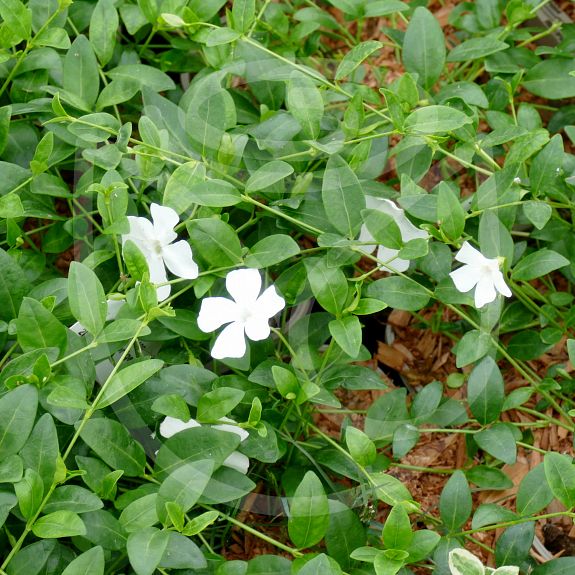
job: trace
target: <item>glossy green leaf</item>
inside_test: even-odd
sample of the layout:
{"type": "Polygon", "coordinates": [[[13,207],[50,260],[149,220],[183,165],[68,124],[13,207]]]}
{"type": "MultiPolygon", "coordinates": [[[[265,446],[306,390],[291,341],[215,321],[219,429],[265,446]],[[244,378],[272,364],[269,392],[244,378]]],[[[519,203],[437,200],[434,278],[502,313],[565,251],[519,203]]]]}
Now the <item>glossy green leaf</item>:
{"type": "Polygon", "coordinates": [[[514,280],[519,280],[528,281],[545,275],[555,270],[569,265],[569,260],[560,254],[552,250],[544,248],[532,253],[525,257],[517,264],[513,270],[512,276],[514,280]]]}
{"type": "Polygon", "coordinates": [[[472,119],[464,113],[454,108],[448,106],[434,105],[420,108],[411,113],[405,120],[404,124],[404,128],[407,133],[418,135],[424,135],[441,134],[451,132],[472,122],[472,119]]]}
{"type": "Polygon", "coordinates": [[[446,56],[445,38],[438,22],[428,9],[423,7],[416,7],[406,32],[403,45],[402,59],[406,70],[411,73],[417,73],[424,88],[429,89],[439,79],[444,67],[446,56]]]}
{"type": "Polygon", "coordinates": [[[107,384],[104,392],[96,406],[99,410],[117,401],[135,389],[150,378],[162,368],[164,364],[163,360],[153,359],[149,359],[128,366],[115,373],[107,384]]]}
{"type": "Polygon", "coordinates": [[[471,514],[472,508],[472,501],[470,489],[466,478],[462,471],[456,470],[444,487],[440,497],[439,508],[441,518],[449,532],[455,532],[463,526],[471,514]]]}
{"type": "Polygon", "coordinates": [[[161,561],[169,540],[169,531],[161,531],[153,527],[150,527],[130,534],[127,543],[127,550],[130,563],[137,575],[152,575],[161,561]]]}
{"type": "Polygon", "coordinates": [[[97,335],[102,329],[106,320],[107,310],[107,304],[104,290],[96,274],[89,268],[85,265],[79,262],[72,262],[70,268],[68,279],[68,297],[71,310],[74,316],[82,325],[87,330],[92,334],[97,335]]]}
{"type": "Polygon", "coordinates": [[[331,155],[327,163],[322,185],[322,197],[325,210],[328,218],[334,227],[341,233],[352,239],[357,235],[363,222],[361,210],[365,209],[365,199],[362,187],[357,177],[344,159],[337,155],[331,155]]]}
{"type": "Polygon", "coordinates": [[[0,461],[17,452],[24,446],[33,428],[38,404],[38,393],[36,388],[30,385],[22,385],[7,393],[0,398],[0,461]]]}
{"type": "Polygon", "coordinates": [[[86,529],[80,517],[73,512],[61,510],[63,511],[57,511],[41,517],[35,522],[32,531],[37,537],[46,538],[54,538],[69,537],[81,535],[85,535],[86,529]]]}
{"type": "Polygon", "coordinates": [[[329,522],[329,513],[328,500],[320,481],[313,471],[308,471],[295,491],[290,504],[290,516],[288,522],[288,529],[290,538],[298,548],[306,548],[316,544],[324,538],[329,522]]]}
{"type": "Polygon", "coordinates": [[[62,573],[62,575],[104,575],[105,564],[104,553],[102,547],[96,546],[81,554],[70,563],[62,573]]]}
{"type": "Polygon", "coordinates": [[[374,40],[370,40],[361,43],[355,46],[348,52],[347,52],[336,70],[335,79],[339,81],[348,76],[365,60],[372,54],[382,48],[384,46],[381,42],[374,40]]]}
{"type": "Polygon", "coordinates": [[[468,391],[468,400],[470,409],[472,413],[480,423],[484,425],[495,421],[498,417],[502,409],[504,398],[504,384],[502,375],[495,361],[490,357],[485,357],[481,362],[476,365],[469,376],[467,387],[468,391]]]}
{"type": "Polygon", "coordinates": [[[553,452],[548,452],[544,457],[544,465],[545,475],[550,488],[556,498],[568,509],[570,509],[575,506],[575,466],[573,465],[572,458],[566,455],[553,452]]]}
{"type": "Polygon", "coordinates": [[[116,42],[116,38],[119,21],[118,15],[113,0],[99,0],[95,7],[90,21],[89,34],[89,40],[102,66],[106,65],[112,58],[116,42]]]}
{"type": "Polygon", "coordinates": [[[81,433],[81,438],[100,458],[114,469],[121,469],[126,476],[139,476],[143,473],[145,462],[145,453],[140,444],[136,442],[122,424],[113,420],[104,418],[97,418],[87,421],[81,433]]]}

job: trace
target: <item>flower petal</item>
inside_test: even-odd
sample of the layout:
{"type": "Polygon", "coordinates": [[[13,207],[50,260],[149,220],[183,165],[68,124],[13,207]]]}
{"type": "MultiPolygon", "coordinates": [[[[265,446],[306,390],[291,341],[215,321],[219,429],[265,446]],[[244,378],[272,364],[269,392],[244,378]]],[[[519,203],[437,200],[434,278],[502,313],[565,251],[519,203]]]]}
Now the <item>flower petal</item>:
{"type": "Polygon", "coordinates": [[[257,299],[261,290],[261,276],[258,270],[252,269],[239,269],[228,273],[226,277],[226,287],[228,292],[236,302],[247,306],[252,305],[257,299]]]}
{"type": "Polygon", "coordinates": [[[243,474],[247,474],[249,467],[249,461],[248,457],[238,451],[234,451],[224,460],[223,465],[231,468],[243,474]]]}
{"type": "Polygon", "coordinates": [[[498,292],[507,297],[511,297],[512,293],[510,289],[506,283],[503,274],[498,270],[492,274],[492,280],[495,288],[498,292]]]}
{"type": "Polygon", "coordinates": [[[236,303],[229,299],[221,297],[209,297],[202,300],[201,306],[197,321],[199,329],[206,333],[214,331],[223,325],[237,320],[238,307],[236,303]]]}
{"type": "Polygon", "coordinates": [[[168,416],[161,422],[159,430],[161,436],[168,438],[184,430],[192,428],[202,426],[195,420],[191,418],[188,422],[184,422],[179,419],[168,416]]]}
{"type": "Polygon", "coordinates": [[[476,286],[474,299],[476,308],[481,308],[488,303],[494,301],[497,295],[493,282],[491,277],[487,276],[482,276],[479,280],[476,286]]]}
{"type": "Polygon", "coordinates": [[[269,337],[270,333],[270,327],[268,323],[268,319],[261,317],[250,317],[245,324],[245,332],[248,338],[254,341],[260,341],[265,339],[269,337]]]}
{"type": "Polygon", "coordinates": [[[141,217],[128,216],[128,221],[130,225],[130,229],[129,233],[122,236],[122,243],[128,240],[130,240],[137,244],[141,251],[149,251],[149,244],[155,239],[154,228],[152,224],[148,219],[141,217]]]}
{"type": "MultiPolygon", "coordinates": [[[[164,264],[162,258],[156,255],[146,257],[150,275],[150,281],[157,286],[160,284],[164,284],[168,281],[164,264]]],[[[168,284],[157,287],[157,297],[160,302],[168,298],[171,292],[171,285],[168,284]]]]}
{"type": "Polygon", "coordinates": [[[120,310],[126,302],[125,300],[115,300],[107,299],[107,311],[106,320],[112,320],[116,318],[120,310]]]}
{"type": "Polygon", "coordinates": [[[377,253],[377,258],[382,262],[388,262],[392,269],[382,264],[379,265],[379,269],[383,269],[392,272],[404,272],[409,268],[410,260],[405,260],[397,257],[399,251],[394,249],[388,248],[382,245],[379,245],[377,253]]]}
{"type": "Polygon", "coordinates": [[[190,279],[196,279],[198,276],[198,267],[196,263],[193,259],[191,247],[186,240],[181,240],[170,245],[164,245],[162,249],[162,255],[166,266],[173,274],[181,278],[190,279]]]}
{"type": "Polygon", "coordinates": [[[404,210],[396,206],[396,205],[393,201],[383,198],[382,205],[379,209],[384,212],[393,217],[400,230],[401,236],[403,241],[406,242],[410,240],[419,238],[424,239],[428,238],[428,233],[416,227],[406,216],[404,210]]]}
{"type": "Polygon", "coordinates": [[[470,291],[478,282],[480,278],[479,273],[476,267],[471,265],[465,265],[449,273],[457,290],[463,293],[470,291]]]}
{"type": "MultiPolygon", "coordinates": [[[[225,424],[220,424],[218,425],[214,425],[213,428],[223,431],[235,434],[239,436],[241,441],[243,441],[249,437],[249,432],[246,430],[235,425],[225,424]]],[[[227,419],[226,417],[222,419],[227,419]]]]}
{"type": "Polygon", "coordinates": [[[456,260],[465,264],[478,265],[484,264],[486,259],[481,253],[481,252],[474,248],[469,242],[465,241],[460,249],[455,256],[456,260]]]}
{"type": "Polygon", "coordinates": [[[267,288],[256,301],[256,309],[258,316],[269,318],[273,317],[275,315],[285,307],[285,300],[277,292],[276,288],[272,285],[267,288]]]}
{"type": "Polygon", "coordinates": [[[177,235],[173,230],[179,222],[179,217],[176,211],[171,208],[152,203],[150,207],[151,215],[152,215],[155,237],[163,245],[167,245],[176,239],[177,235]]]}
{"type": "Polygon", "coordinates": [[[216,359],[235,358],[241,358],[245,355],[246,349],[246,345],[244,331],[244,324],[239,322],[233,322],[222,331],[216,340],[211,352],[212,357],[216,359]]]}

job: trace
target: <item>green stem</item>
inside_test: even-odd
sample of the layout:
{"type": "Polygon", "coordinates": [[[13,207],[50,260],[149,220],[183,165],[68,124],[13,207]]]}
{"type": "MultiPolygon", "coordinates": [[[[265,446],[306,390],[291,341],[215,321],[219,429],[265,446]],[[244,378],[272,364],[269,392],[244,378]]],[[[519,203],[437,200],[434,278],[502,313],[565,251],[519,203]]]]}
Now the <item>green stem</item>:
{"type": "Polygon", "coordinates": [[[207,510],[217,512],[222,518],[235,525],[247,532],[280,549],[289,553],[294,557],[298,558],[303,556],[303,553],[282,543],[263,533],[258,531],[238,520],[209,505],[203,504],[202,507],[207,510]]]}
{"type": "Polygon", "coordinates": [[[456,534],[458,536],[473,535],[471,534],[504,528],[528,522],[537,521],[550,518],[568,516],[566,517],[575,518],[575,514],[568,511],[564,511],[560,512],[557,512],[545,514],[537,516],[522,517],[517,519],[481,527],[480,528],[463,531],[456,534]]]}

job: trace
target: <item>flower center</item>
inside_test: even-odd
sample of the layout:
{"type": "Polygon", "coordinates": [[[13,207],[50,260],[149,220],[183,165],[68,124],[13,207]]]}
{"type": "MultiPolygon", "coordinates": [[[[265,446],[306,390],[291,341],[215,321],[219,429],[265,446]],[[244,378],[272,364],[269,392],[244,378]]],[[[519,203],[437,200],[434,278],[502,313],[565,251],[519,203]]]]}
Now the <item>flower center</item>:
{"type": "Polygon", "coordinates": [[[245,323],[255,315],[253,310],[246,306],[240,306],[238,312],[238,317],[237,321],[241,323],[245,323]]]}
{"type": "Polygon", "coordinates": [[[159,256],[161,256],[162,252],[162,245],[160,241],[156,239],[151,242],[151,251],[155,254],[159,256]]]}

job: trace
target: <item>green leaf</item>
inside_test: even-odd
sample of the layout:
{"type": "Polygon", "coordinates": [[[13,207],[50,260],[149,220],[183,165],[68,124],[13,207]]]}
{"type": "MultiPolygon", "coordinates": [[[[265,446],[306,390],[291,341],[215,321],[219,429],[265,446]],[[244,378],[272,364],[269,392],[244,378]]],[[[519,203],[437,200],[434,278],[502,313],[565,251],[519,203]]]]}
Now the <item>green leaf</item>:
{"type": "Polygon", "coordinates": [[[545,275],[555,270],[569,265],[569,260],[555,251],[544,248],[532,253],[520,260],[513,270],[512,275],[512,279],[517,280],[528,281],[545,275]]]}
{"type": "Polygon", "coordinates": [[[162,360],[154,359],[149,359],[128,366],[116,373],[108,383],[103,395],[94,407],[100,409],[112,404],[132,391],[151,377],[163,367],[164,363],[162,360]]]}
{"type": "Polygon", "coordinates": [[[404,501],[409,501],[413,499],[409,491],[401,481],[394,477],[385,473],[371,473],[373,488],[378,499],[389,505],[396,505],[404,501]]]}
{"type": "Polygon", "coordinates": [[[127,550],[130,563],[137,575],[152,575],[160,563],[169,541],[169,531],[161,531],[153,527],[149,527],[129,535],[127,543],[127,550]]]}
{"type": "Polygon", "coordinates": [[[306,138],[313,139],[317,139],[320,133],[320,126],[321,120],[324,114],[324,107],[322,95],[312,79],[298,71],[294,71],[291,76],[287,86],[286,101],[286,107],[293,117],[297,120],[301,127],[306,138]]]}
{"type": "Polygon", "coordinates": [[[38,402],[38,393],[36,388],[30,385],[22,385],[3,395],[0,399],[0,461],[17,452],[24,446],[32,430],[34,424],[38,402]]]}
{"type": "Polygon", "coordinates": [[[96,274],[89,268],[85,265],[79,262],[71,262],[68,278],[68,297],[71,311],[74,316],[82,325],[86,329],[95,337],[102,329],[106,320],[107,310],[107,305],[105,292],[96,274]]]}
{"type": "Polygon", "coordinates": [[[225,416],[237,406],[241,401],[246,393],[242,390],[230,387],[221,387],[202,395],[199,400],[197,410],[197,417],[198,421],[207,422],[213,422],[218,420],[225,416]]]}
{"type": "Polygon", "coordinates": [[[571,457],[561,454],[553,452],[548,452],[544,457],[544,465],[545,475],[550,488],[554,496],[568,509],[575,507],[575,469],[571,457]]]}
{"type": "Polygon", "coordinates": [[[87,421],[81,433],[82,440],[106,463],[114,469],[122,470],[126,476],[139,476],[143,473],[145,464],[145,453],[141,445],[135,441],[123,425],[113,420],[104,418],[98,418],[87,421]]]}
{"type": "MultiPolygon", "coordinates": [[[[533,225],[539,230],[543,229],[551,217],[552,213],[552,209],[550,205],[545,202],[533,201],[528,201],[522,204],[522,208],[526,216],[533,225]]],[[[532,165],[532,172],[533,170],[533,163],[532,165]]],[[[551,142],[553,142],[553,138],[551,142]]]]}
{"type": "Polygon", "coordinates": [[[469,485],[465,476],[461,470],[456,470],[445,485],[440,497],[439,507],[441,519],[450,533],[455,532],[463,526],[470,516],[472,511],[472,499],[469,485]]]}
{"type": "Polygon", "coordinates": [[[62,575],[104,575],[105,564],[104,553],[102,547],[96,546],[83,553],[74,559],[66,568],[62,573],[62,575]]]}
{"type": "Polygon", "coordinates": [[[383,543],[387,549],[393,549],[406,550],[410,547],[413,537],[409,516],[404,506],[400,504],[393,507],[384,524],[382,533],[383,543]]]}
{"type": "Polygon", "coordinates": [[[89,40],[102,66],[105,66],[112,58],[116,42],[116,37],[119,24],[119,18],[113,0],[99,0],[95,7],[90,21],[89,34],[89,40]]]}
{"type": "Polygon", "coordinates": [[[22,458],[15,454],[13,454],[3,459],[0,463],[0,483],[14,483],[20,481],[23,475],[23,465],[22,458]]]}
{"type": "Polygon", "coordinates": [[[206,40],[206,46],[209,47],[219,46],[232,43],[236,40],[241,37],[241,33],[237,31],[230,28],[224,27],[216,28],[211,30],[206,40]]]}
{"type": "Polygon", "coordinates": [[[111,343],[115,342],[126,341],[132,338],[138,333],[142,336],[149,335],[151,332],[150,328],[146,326],[142,328],[142,322],[135,319],[117,319],[107,326],[106,326],[97,339],[98,343],[111,343]]]}
{"type": "Polygon", "coordinates": [[[350,509],[344,504],[337,500],[328,500],[330,514],[329,519],[329,525],[325,537],[326,548],[329,556],[336,560],[344,569],[349,570],[352,563],[350,556],[353,550],[366,544],[366,531],[364,526],[359,519],[356,513],[350,509]]]}
{"type": "Polygon", "coordinates": [[[298,548],[308,548],[322,540],[327,530],[329,522],[329,511],[328,500],[320,480],[314,472],[308,471],[295,491],[290,504],[290,516],[288,520],[288,530],[290,538],[298,548]]]}
{"type": "Polygon", "coordinates": [[[406,71],[418,74],[421,84],[425,89],[429,89],[439,78],[444,68],[446,55],[445,40],[441,26],[429,10],[423,7],[416,7],[406,32],[403,45],[402,58],[406,71]]]}
{"type": "Polygon", "coordinates": [[[437,217],[441,229],[449,239],[456,240],[460,238],[465,226],[465,213],[458,197],[451,188],[451,187],[444,182],[440,182],[437,203],[437,217]]]}
{"type": "Polygon", "coordinates": [[[575,78],[569,74],[575,69],[575,61],[571,58],[551,58],[543,61],[529,69],[522,82],[523,86],[531,93],[546,99],[562,99],[575,97],[575,78]]]}
{"type": "Polygon", "coordinates": [[[409,311],[415,311],[426,306],[429,301],[430,296],[425,288],[416,282],[406,277],[391,276],[377,280],[368,286],[367,295],[372,298],[382,301],[392,308],[409,311]]]}
{"type": "Polygon", "coordinates": [[[519,514],[525,516],[530,516],[545,508],[550,504],[554,497],[553,493],[546,478],[546,474],[544,464],[540,463],[526,474],[521,481],[517,492],[516,503],[516,509],[519,514]]]}
{"type": "Polygon", "coordinates": [[[286,162],[279,160],[274,160],[263,165],[251,175],[246,184],[245,189],[247,193],[251,193],[262,190],[286,178],[294,172],[294,168],[286,162]]]}
{"type": "Polygon", "coordinates": [[[233,205],[239,201],[239,194],[231,184],[218,180],[210,180],[206,183],[206,171],[203,163],[192,161],[181,165],[172,173],[166,185],[163,197],[163,205],[170,207],[180,214],[187,210],[193,204],[218,206],[233,205]],[[232,196],[237,196],[238,200],[232,203],[232,196]]]}
{"type": "Polygon", "coordinates": [[[362,217],[365,218],[365,225],[377,243],[389,248],[398,250],[403,247],[403,242],[400,229],[392,215],[376,209],[367,209],[362,211],[362,217]]]}
{"type": "Polygon", "coordinates": [[[352,426],[348,426],[345,431],[345,441],[350,454],[356,462],[363,466],[371,465],[375,460],[377,454],[374,442],[362,431],[352,426]]]}
{"type": "Polygon", "coordinates": [[[75,96],[87,109],[91,109],[94,105],[98,97],[100,80],[98,70],[98,63],[91,45],[87,38],[83,35],[79,35],[72,44],[64,59],[63,70],[63,86],[65,91],[75,96]]]}
{"type": "Polygon", "coordinates": [[[232,266],[241,261],[242,251],[238,235],[230,225],[219,219],[213,218],[201,218],[186,222],[186,226],[188,230],[194,254],[198,254],[200,258],[205,262],[207,268],[212,268],[232,266]]]}
{"type": "Polygon", "coordinates": [[[330,223],[341,233],[352,239],[357,235],[363,222],[361,211],[366,208],[365,199],[362,187],[357,177],[345,160],[335,153],[328,160],[322,183],[322,197],[325,210],[330,223]]]}
{"type": "Polygon", "coordinates": [[[554,559],[541,565],[536,566],[530,575],[571,575],[575,567],[575,557],[560,557],[562,558],[554,559]]]}
{"type": "Polygon", "coordinates": [[[46,493],[52,484],[56,470],[59,453],[59,446],[57,433],[55,424],[50,414],[46,413],[40,417],[36,424],[24,447],[20,453],[26,468],[32,469],[38,473],[42,480],[44,485],[44,490],[46,493]]]}
{"type": "Polygon", "coordinates": [[[347,300],[348,288],[346,277],[340,269],[327,266],[326,258],[307,258],[304,262],[308,274],[308,278],[313,294],[322,307],[334,315],[338,315],[343,309],[347,300]]]}
{"type": "Polygon", "coordinates": [[[0,269],[3,271],[0,275],[0,298],[2,302],[0,306],[0,320],[8,321],[17,317],[20,306],[24,296],[29,291],[30,287],[29,283],[22,269],[7,252],[0,248],[0,269]]]}
{"type": "Polygon", "coordinates": [[[508,464],[512,465],[516,460],[517,452],[515,438],[508,426],[503,423],[496,423],[491,427],[474,434],[473,438],[479,447],[494,457],[508,464]]]}
{"type": "Polygon", "coordinates": [[[517,515],[506,508],[495,504],[483,504],[479,506],[474,514],[472,522],[472,529],[479,529],[484,526],[496,524],[502,522],[517,520],[517,515]]]}
{"type": "Polygon", "coordinates": [[[521,565],[528,558],[531,547],[533,543],[535,532],[535,522],[528,522],[508,527],[498,539],[495,546],[495,560],[497,565],[521,565]]]}
{"type": "Polygon", "coordinates": [[[348,355],[353,358],[357,357],[359,353],[362,341],[362,333],[360,321],[355,315],[349,315],[343,318],[330,321],[329,326],[330,333],[341,349],[348,355]]]}
{"type": "Polygon", "coordinates": [[[487,354],[491,346],[491,339],[490,334],[477,330],[469,330],[461,339],[457,345],[456,352],[456,367],[460,368],[475,362],[479,360],[487,354]]]}
{"type": "MultiPolygon", "coordinates": [[[[562,169],[564,154],[563,140],[561,134],[555,134],[547,144],[535,157],[532,161],[529,173],[529,179],[531,191],[535,195],[545,195],[548,189],[557,181],[562,169]]],[[[552,210],[548,203],[541,203],[546,208],[550,218],[552,210]]],[[[523,205],[524,211],[529,203],[523,205]]],[[[537,226],[540,230],[542,227],[537,226]]]]}
{"type": "Polygon", "coordinates": [[[31,519],[39,509],[42,502],[44,493],[42,480],[38,473],[32,469],[27,469],[23,478],[18,483],[14,484],[14,488],[18,501],[20,511],[26,520],[31,519]]]}
{"type": "Polygon", "coordinates": [[[156,92],[166,91],[175,89],[175,85],[173,81],[168,75],[157,68],[151,66],[140,64],[123,64],[105,73],[114,80],[134,81],[141,87],[147,87],[156,92]]]}
{"type": "Polygon", "coordinates": [[[476,484],[479,487],[487,489],[500,490],[504,490],[513,487],[513,483],[509,477],[501,470],[497,468],[484,465],[478,465],[466,471],[466,475],[469,481],[476,484]]]}
{"type": "Polygon", "coordinates": [[[472,119],[464,113],[452,107],[439,105],[433,105],[420,108],[411,113],[405,120],[404,124],[404,128],[407,134],[424,135],[440,134],[453,131],[463,126],[472,122],[472,119]]]}
{"type": "Polygon", "coordinates": [[[463,42],[451,50],[447,58],[447,62],[462,62],[476,60],[501,51],[509,47],[509,45],[493,36],[469,39],[463,42]]]}
{"type": "Polygon", "coordinates": [[[247,267],[258,269],[267,268],[286,260],[300,253],[300,248],[296,241],[291,237],[285,234],[274,234],[266,237],[259,241],[250,249],[250,253],[245,258],[245,263],[247,267]]]}
{"type": "Polygon", "coordinates": [[[398,427],[409,422],[409,417],[406,405],[406,393],[404,389],[394,389],[375,400],[368,410],[365,425],[365,432],[370,438],[375,440],[384,439],[389,439],[398,427]]]}
{"type": "Polygon", "coordinates": [[[126,532],[131,533],[154,525],[159,521],[159,517],[156,511],[157,493],[151,493],[133,501],[124,508],[120,516],[119,520],[126,532]]]}
{"type": "Polygon", "coordinates": [[[500,413],[503,405],[505,395],[503,378],[495,361],[490,357],[485,357],[482,361],[475,366],[468,379],[468,401],[471,412],[481,424],[485,425],[498,419],[500,413]]]}
{"type": "Polygon", "coordinates": [[[12,47],[21,41],[29,39],[31,36],[32,15],[29,8],[24,5],[20,0],[0,0],[0,16],[3,21],[4,43],[7,39],[12,47]]]}
{"type": "Polygon", "coordinates": [[[123,242],[122,251],[122,255],[127,268],[127,270],[131,277],[138,281],[142,280],[145,274],[149,273],[148,263],[144,255],[137,245],[131,240],[129,239],[123,242]]]}
{"type": "Polygon", "coordinates": [[[11,194],[6,196],[0,197],[0,218],[16,218],[20,217],[25,216],[24,208],[21,200],[19,196],[15,194],[11,194]]]}
{"type": "Polygon", "coordinates": [[[353,47],[350,51],[346,53],[344,57],[338,66],[335,76],[335,80],[339,81],[348,76],[365,60],[373,53],[381,49],[383,45],[380,41],[370,40],[361,43],[353,47]]]}
{"type": "Polygon", "coordinates": [[[214,468],[214,461],[207,459],[187,463],[177,468],[163,481],[159,491],[156,503],[156,508],[158,515],[163,522],[167,520],[167,515],[165,505],[169,502],[173,502],[177,504],[183,513],[187,513],[196,503],[204,491],[211,478],[214,468]]]}
{"type": "Polygon", "coordinates": [[[80,517],[72,512],[63,510],[57,511],[39,518],[34,524],[32,531],[37,537],[44,538],[55,538],[79,536],[86,534],[86,529],[80,517]]]}
{"type": "Polygon", "coordinates": [[[68,344],[67,328],[57,320],[52,313],[45,308],[41,303],[33,299],[25,297],[19,311],[17,322],[17,328],[18,342],[25,353],[40,348],[57,347],[62,355],[64,353],[68,344]]]}
{"type": "Polygon", "coordinates": [[[85,537],[87,540],[108,550],[121,550],[125,551],[126,545],[126,534],[122,526],[119,522],[110,512],[102,510],[95,511],[83,514],[82,519],[85,525],[87,531],[85,537]]]}
{"type": "Polygon", "coordinates": [[[255,0],[235,0],[232,9],[232,13],[234,29],[241,33],[244,33],[248,31],[255,20],[256,12],[255,0]]]}
{"type": "Polygon", "coordinates": [[[66,510],[80,514],[101,509],[103,504],[99,497],[92,492],[82,487],[74,485],[65,485],[55,489],[44,508],[44,513],[50,513],[55,511],[66,510]]]}

